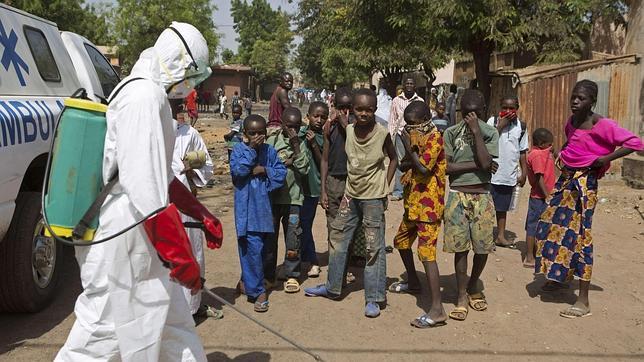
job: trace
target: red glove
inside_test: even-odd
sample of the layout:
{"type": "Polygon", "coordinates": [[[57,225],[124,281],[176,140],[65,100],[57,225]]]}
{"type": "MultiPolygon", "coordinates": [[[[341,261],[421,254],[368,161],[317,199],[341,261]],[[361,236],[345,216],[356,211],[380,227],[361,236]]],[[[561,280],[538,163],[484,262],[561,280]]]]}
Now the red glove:
{"type": "Polygon", "coordinates": [[[191,290],[192,294],[197,293],[202,287],[202,282],[200,276],[200,268],[192,252],[190,241],[186,233],[179,213],[175,205],[170,204],[167,208],[148,219],[144,223],[144,228],[151,242],[161,258],[167,265],[170,269],[170,278],[185,287],[191,290]]]}
{"type": "Polygon", "coordinates": [[[219,220],[209,212],[207,208],[201,204],[189,190],[175,177],[170,184],[169,189],[169,194],[170,202],[175,204],[180,212],[204,223],[204,231],[208,248],[215,249],[221,247],[223,236],[222,226],[219,220]]]}

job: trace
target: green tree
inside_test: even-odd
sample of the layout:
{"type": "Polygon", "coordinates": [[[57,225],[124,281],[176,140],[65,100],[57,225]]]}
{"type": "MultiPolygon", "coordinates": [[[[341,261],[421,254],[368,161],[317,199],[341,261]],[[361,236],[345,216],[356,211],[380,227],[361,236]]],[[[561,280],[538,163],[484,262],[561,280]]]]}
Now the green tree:
{"type": "Polygon", "coordinates": [[[237,60],[243,64],[251,65],[261,82],[277,79],[280,73],[286,69],[288,62],[288,57],[294,33],[290,29],[290,16],[280,9],[273,10],[266,0],[254,0],[250,3],[240,0],[231,0],[231,12],[234,22],[234,28],[238,34],[238,49],[237,60]]]}
{"type": "Polygon", "coordinates": [[[450,53],[469,53],[473,55],[479,88],[488,100],[490,91],[489,66],[490,55],[495,51],[519,50],[535,52],[540,62],[567,61],[579,59],[591,29],[593,19],[599,16],[620,19],[625,7],[622,1],[608,0],[563,0],[559,1],[543,0],[481,0],[475,1],[453,0],[405,0],[393,1],[352,0],[354,12],[350,18],[359,23],[364,21],[373,32],[374,20],[379,20],[374,11],[383,16],[390,30],[374,34],[375,40],[364,34],[367,44],[374,45],[382,35],[394,38],[398,35],[408,36],[411,41],[421,37],[431,48],[450,53]]]}
{"type": "Polygon", "coordinates": [[[191,24],[201,31],[208,44],[212,64],[216,54],[216,50],[219,40],[212,18],[212,14],[216,8],[209,0],[186,0],[171,2],[160,0],[118,0],[118,7],[115,12],[114,27],[115,38],[119,46],[123,64],[124,73],[128,73],[142,51],[153,46],[160,33],[170,25],[172,21],[186,22],[191,24]]]}
{"type": "Polygon", "coordinates": [[[236,56],[234,52],[230,49],[224,49],[221,54],[223,64],[230,64],[235,62],[236,56]]]}
{"type": "Polygon", "coordinates": [[[60,30],[73,32],[83,36],[98,45],[103,45],[111,43],[109,33],[109,16],[110,6],[103,4],[93,4],[85,5],[83,0],[3,0],[4,3],[45,19],[55,22],[60,30]]]}
{"type": "Polygon", "coordinates": [[[357,81],[367,79],[372,68],[367,58],[352,46],[357,42],[355,38],[357,33],[348,26],[347,21],[350,12],[347,0],[301,0],[298,5],[297,24],[298,34],[302,37],[302,41],[298,47],[294,64],[300,71],[306,84],[310,86],[324,88],[332,88],[345,85],[349,86],[357,81]]]}

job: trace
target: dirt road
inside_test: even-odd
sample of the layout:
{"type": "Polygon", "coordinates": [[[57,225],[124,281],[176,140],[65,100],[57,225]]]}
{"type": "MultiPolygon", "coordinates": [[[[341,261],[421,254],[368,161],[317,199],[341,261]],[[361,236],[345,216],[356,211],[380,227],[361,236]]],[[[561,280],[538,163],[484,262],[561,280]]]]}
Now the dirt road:
{"type": "MultiPolygon", "coordinates": [[[[547,294],[539,290],[544,279],[521,267],[521,250],[500,249],[491,255],[482,277],[489,306],[486,312],[471,311],[465,322],[449,321],[445,327],[420,331],[409,326],[409,322],[429,306],[429,297],[389,294],[387,307],[379,318],[369,320],[363,316],[364,299],[360,270],[353,269],[359,280],[348,288],[342,301],[285,294],[280,286],[270,295],[271,307],[267,314],[253,313],[251,304],[233,292],[240,272],[234,229],[231,183],[228,175],[215,175],[215,185],[201,193],[200,198],[223,222],[226,237],[221,250],[207,252],[206,283],[214,292],[311,349],[327,361],[368,360],[445,360],[462,359],[503,360],[583,360],[588,359],[617,360],[644,359],[644,261],[643,257],[644,218],[635,207],[644,210],[644,192],[627,188],[617,181],[605,181],[600,184],[600,201],[595,216],[593,230],[596,243],[595,262],[590,298],[593,316],[571,321],[558,316],[558,312],[575,300],[576,287],[562,292],[547,294]]],[[[65,340],[74,320],[73,304],[80,290],[78,271],[72,252],[68,249],[66,274],[61,286],[61,295],[48,309],[33,315],[0,315],[0,361],[47,361],[52,359],[65,340]]],[[[211,361],[301,361],[310,358],[224,306],[225,317],[221,320],[209,320],[196,327],[211,361]]],[[[207,120],[198,124],[214,154],[219,173],[225,172],[223,144],[217,142],[225,131],[225,121],[207,120]]],[[[449,312],[453,307],[456,296],[454,272],[451,255],[438,251],[444,307],[449,312]]],[[[515,233],[521,249],[525,250],[524,226],[528,193],[526,188],[519,211],[509,214],[509,230],[515,233]]],[[[325,218],[320,207],[314,227],[316,246],[325,266],[327,256],[325,218]]],[[[391,202],[387,215],[386,238],[390,245],[402,215],[402,202],[391,202]]],[[[387,256],[387,272],[389,283],[400,278],[404,269],[395,251],[387,256]]],[[[304,288],[326,281],[326,266],[320,278],[303,280],[304,288]]],[[[420,276],[424,279],[421,266],[417,263],[420,276]]]]}

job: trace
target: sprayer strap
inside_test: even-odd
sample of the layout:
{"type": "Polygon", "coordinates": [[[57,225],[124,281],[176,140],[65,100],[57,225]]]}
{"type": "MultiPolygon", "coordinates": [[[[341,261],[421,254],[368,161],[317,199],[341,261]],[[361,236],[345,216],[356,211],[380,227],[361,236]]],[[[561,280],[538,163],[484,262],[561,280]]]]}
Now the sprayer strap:
{"type": "Polygon", "coordinates": [[[85,233],[90,226],[92,222],[99,213],[102,206],[105,200],[109,194],[114,185],[118,182],[118,171],[103,188],[97,197],[74,228],[72,232],[73,239],[82,239],[85,233]]]}
{"type": "MultiPolygon", "coordinates": [[[[97,217],[104,202],[113,187],[118,181],[118,169],[113,176],[109,180],[107,184],[103,188],[97,197],[87,210],[72,232],[73,239],[82,239],[93,220],[97,217]]],[[[130,79],[125,82],[110,95],[108,103],[114,99],[122,89],[130,83],[136,80],[145,79],[140,77],[136,77],[130,79]]]]}

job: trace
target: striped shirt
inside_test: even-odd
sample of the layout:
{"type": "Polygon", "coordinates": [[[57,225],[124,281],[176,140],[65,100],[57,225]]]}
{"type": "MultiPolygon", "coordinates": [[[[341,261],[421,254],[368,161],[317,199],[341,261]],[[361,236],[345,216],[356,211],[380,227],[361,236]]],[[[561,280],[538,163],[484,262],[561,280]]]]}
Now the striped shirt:
{"type": "Polygon", "coordinates": [[[403,91],[399,96],[395,97],[392,101],[389,119],[388,124],[388,128],[389,132],[393,139],[395,135],[400,134],[406,124],[404,120],[404,110],[411,102],[416,101],[425,101],[415,93],[411,98],[406,98],[403,91]]]}

